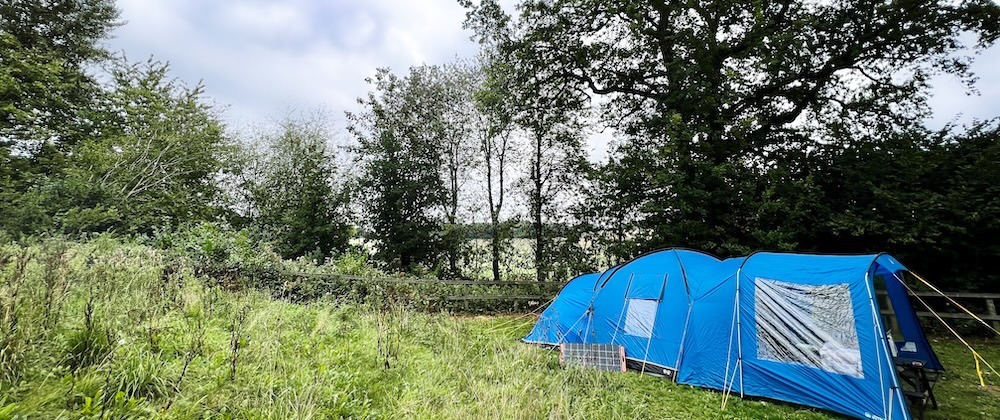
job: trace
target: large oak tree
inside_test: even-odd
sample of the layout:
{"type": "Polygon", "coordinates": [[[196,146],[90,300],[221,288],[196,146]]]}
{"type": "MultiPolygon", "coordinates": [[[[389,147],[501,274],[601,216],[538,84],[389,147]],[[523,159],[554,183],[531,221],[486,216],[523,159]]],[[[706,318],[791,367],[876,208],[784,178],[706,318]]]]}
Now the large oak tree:
{"type": "MultiPolygon", "coordinates": [[[[758,247],[794,247],[794,239],[770,233],[781,220],[761,221],[761,211],[775,203],[767,194],[770,171],[822,144],[912,128],[926,112],[927,81],[935,73],[951,73],[971,83],[963,39],[975,38],[974,49],[990,46],[997,40],[1000,9],[990,1],[728,1],[664,1],[532,0],[522,3],[517,28],[504,44],[510,60],[532,79],[540,94],[574,86],[581,96],[602,97],[605,122],[618,128],[627,139],[614,156],[615,167],[643,173],[617,196],[640,211],[637,235],[647,240],[648,246],[685,245],[725,254],[742,253],[758,247]]],[[[470,12],[481,21],[503,21],[494,2],[488,0],[470,12]]]]}

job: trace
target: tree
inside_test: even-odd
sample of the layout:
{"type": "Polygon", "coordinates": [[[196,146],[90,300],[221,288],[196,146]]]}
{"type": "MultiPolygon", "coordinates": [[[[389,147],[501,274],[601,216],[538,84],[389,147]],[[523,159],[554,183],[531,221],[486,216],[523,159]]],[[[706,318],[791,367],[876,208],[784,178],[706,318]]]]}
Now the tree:
{"type": "Polygon", "coordinates": [[[0,213],[9,215],[0,227],[19,232],[45,219],[28,213],[29,209],[40,210],[37,193],[30,200],[22,196],[31,190],[37,191],[46,187],[42,184],[59,172],[66,163],[68,149],[92,133],[94,101],[101,89],[84,69],[107,58],[107,53],[98,45],[118,23],[118,11],[111,0],[92,0],[78,1],[64,0],[42,1],[5,0],[0,3],[0,213]]]}
{"type": "MultiPolygon", "coordinates": [[[[517,118],[517,122],[527,133],[530,150],[528,154],[528,172],[526,193],[528,201],[534,247],[536,275],[539,282],[547,279],[551,256],[550,249],[552,237],[546,230],[546,226],[559,221],[555,216],[565,211],[557,206],[557,199],[566,192],[574,172],[579,173],[583,159],[582,146],[582,128],[580,123],[568,108],[576,106],[563,101],[566,97],[557,95],[554,101],[541,100],[524,108],[517,118]]],[[[546,98],[540,95],[538,99],[546,98]]]]}
{"type": "Polygon", "coordinates": [[[426,116],[427,112],[434,112],[435,108],[429,107],[425,93],[433,92],[423,74],[415,68],[407,78],[400,78],[385,69],[380,69],[374,78],[367,81],[376,89],[359,102],[367,109],[362,113],[348,113],[349,131],[359,140],[356,152],[361,168],[359,185],[368,216],[370,237],[376,241],[377,256],[396,267],[411,270],[421,265],[431,269],[437,265],[442,245],[440,205],[448,200],[438,168],[443,168],[439,146],[426,124],[436,118],[426,116]]]}
{"type": "Polygon", "coordinates": [[[1000,253],[1000,248],[994,239],[1000,231],[1000,187],[1000,168],[1000,125],[995,121],[974,124],[963,132],[951,133],[947,129],[935,133],[921,128],[881,139],[863,139],[850,148],[828,148],[821,152],[822,158],[813,164],[811,202],[820,203],[818,210],[809,212],[813,219],[798,227],[804,248],[825,252],[891,252],[916,271],[947,290],[995,290],[999,278],[990,264],[1000,253]]]}
{"type": "Polygon", "coordinates": [[[481,71],[477,66],[461,61],[440,66],[418,67],[417,71],[424,73],[429,91],[424,92],[424,127],[431,132],[432,141],[437,143],[442,162],[441,174],[444,199],[441,204],[445,223],[443,231],[443,249],[448,265],[448,275],[454,277],[462,276],[458,265],[466,239],[465,222],[460,204],[465,194],[466,184],[472,177],[472,171],[478,167],[481,161],[474,137],[479,110],[474,101],[475,92],[481,83],[481,71]]]}
{"type": "Polygon", "coordinates": [[[118,24],[119,11],[111,0],[61,0],[41,1],[6,0],[0,3],[0,93],[4,103],[0,108],[0,144],[6,147],[17,146],[23,152],[36,152],[47,144],[61,146],[63,151],[85,135],[88,127],[87,110],[98,90],[96,82],[86,73],[86,66],[108,59],[108,54],[99,44],[118,24]]]}
{"type": "Polygon", "coordinates": [[[530,148],[527,152],[527,178],[524,184],[532,230],[536,275],[539,282],[548,276],[547,269],[552,258],[549,248],[553,238],[546,231],[546,225],[561,222],[555,216],[566,212],[553,206],[557,198],[564,193],[572,175],[580,171],[582,161],[583,119],[586,115],[587,93],[574,85],[549,83],[554,76],[552,69],[542,62],[535,50],[521,47],[526,45],[522,39],[516,37],[521,31],[495,1],[485,1],[475,5],[467,1],[461,1],[468,10],[465,26],[474,30],[478,39],[493,62],[492,74],[495,93],[503,94],[510,105],[503,118],[507,118],[525,133],[530,148]]]}
{"type": "Polygon", "coordinates": [[[481,57],[484,78],[482,85],[474,94],[474,98],[478,120],[475,125],[483,164],[484,178],[490,223],[489,232],[492,276],[494,281],[501,281],[501,255],[508,236],[508,224],[502,221],[509,184],[508,174],[515,146],[513,138],[514,125],[513,120],[514,110],[510,93],[509,66],[491,53],[481,57]]]}
{"type": "Polygon", "coordinates": [[[802,150],[836,138],[830,126],[850,131],[886,132],[912,126],[925,112],[926,83],[930,73],[953,73],[971,82],[960,36],[963,31],[978,35],[978,48],[990,45],[997,39],[1000,8],[988,1],[952,2],[870,1],[802,2],[790,1],[752,2],[711,1],[707,2],[537,0],[523,3],[519,33],[506,47],[551,86],[572,86],[605,98],[605,120],[642,146],[623,148],[652,154],[658,162],[643,184],[656,193],[643,202],[641,228],[649,233],[651,245],[688,245],[724,254],[740,253],[765,245],[747,232],[764,201],[757,196],[761,175],[782,162],[775,159],[782,149],[802,150]]]}
{"type": "Polygon", "coordinates": [[[461,206],[466,196],[470,195],[468,183],[480,162],[474,135],[478,111],[473,100],[473,95],[480,82],[479,69],[474,65],[459,62],[438,66],[414,66],[403,79],[385,70],[380,70],[374,79],[370,80],[376,91],[360,101],[367,109],[361,114],[348,114],[350,129],[359,140],[358,157],[363,166],[362,187],[371,197],[368,210],[375,221],[373,234],[386,250],[385,259],[408,269],[419,263],[434,269],[442,256],[447,265],[445,275],[457,277],[462,275],[459,264],[466,241],[468,211],[461,206]]]}
{"type": "Polygon", "coordinates": [[[319,115],[302,118],[287,118],[281,124],[278,132],[265,134],[262,139],[268,150],[255,159],[257,163],[247,184],[250,206],[248,220],[266,239],[274,243],[277,251],[286,259],[309,255],[320,261],[347,248],[352,229],[348,215],[349,198],[347,182],[340,175],[334,163],[330,143],[331,135],[327,123],[319,115]]]}
{"type": "Polygon", "coordinates": [[[481,9],[475,9],[469,0],[458,0],[461,5],[470,10],[462,27],[475,31],[473,38],[480,44],[479,64],[481,71],[481,83],[473,95],[477,119],[476,124],[484,172],[484,181],[490,221],[489,233],[492,277],[494,281],[501,281],[501,267],[502,252],[509,239],[510,223],[502,221],[510,180],[507,172],[512,164],[516,147],[514,138],[516,109],[513,98],[514,80],[514,69],[504,56],[503,45],[508,41],[513,29],[508,15],[494,1],[480,4],[481,9]]]}
{"type": "Polygon", "coordinates": [[[636,237],[639,233],[636,228],[640,220],[643,203],[649,200],[649,196],[623,193],[627,191],[649,191],[648,187],[647,174],[653,162],[637,160],[644,155],[636,153],[622,153],[621,156],[612,156],[608,163],[590,165],[584,173],[587,177],[580,180],[584,196],[580,203],[574,208],[575,216],[589,233],[589,239],[595,249],[593,254],[607,266],[643,253],[638,247],[638,243],[648,239],[636,237]]]}
{"type": "MultiPolygon", "coordinates": [[[[169,76],[169,65],[151,59],[144,64],[133,64],[120,57],[112,62],[109,70],[111,81],[100,109],[99,136],[85,141],[77,146],[67,171],[67,185],[86,186],[104,196],[103,206],[114,209],[121,219],[119,227],[130,232],[150,233],[156,229],[173,228],[184,222],[214,219],[217,212],[219,189],[216,179],[232,147],[224,135],[222,123],[204,98],[204,88],[200,84],[191,89],[169,76]]],[[[92,205],[83,201],[74,205],[83,210],[92,205]]]]}

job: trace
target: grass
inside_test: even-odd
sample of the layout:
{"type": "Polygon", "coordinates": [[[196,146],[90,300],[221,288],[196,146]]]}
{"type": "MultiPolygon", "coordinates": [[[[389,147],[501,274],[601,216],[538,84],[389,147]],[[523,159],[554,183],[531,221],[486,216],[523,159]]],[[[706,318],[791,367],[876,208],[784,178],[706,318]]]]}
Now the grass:
{"type": "MultiPolygon", "coordinates": [[[[169,418],[613,418],[730,418],[823,419],[837,416],[806,408],[763,400],[732,400],[722,412],[722,394],[633,373],[607,373],[561,368],[556,353],[517,342],[532,327],[531,316],[469,316],[411,311],[391,304],[339,302],[331,299],[304,304],[286,303],[255,291],[224,290],[192,275],[190,270],[164,272],[164,258],[157,252],[140,246],[97,242],[65,248],[2,248],[0,259],[7,258],[0,277],[4,355],[0,383],[0,418],[154,417],[169,418]],[[34,255],[17,280],[17,262],[22,255],[34,255]],[[57,294],[47,290],[45,284],[64,284],[57,294]],[[17,316],[15,328],[10,327],[11,313],[17,316]]],[[[939,339],[934,343],[949,371],[936,390],[942,410],[928,412],[928,418],[1000,418],[1000,397],[995,388],[979,389],[971,355],[956,341],[939,339]]],[[[975,342],[987,360],[1000,362],[1000,349],[995,342],[975,342]]],[[[1000,385],[1000,378],[989,376],[986,381],[1000,385]]]]}
{"type": "MultiPolygon", "coordinates": [[[[980,387],[974,359],[967,347],[954,339],[939,337],[931,339],[932,345],[946,370],[946,374],[934,389],[941,410],[930,410],[927,415],[927,419],[962,418],[970,418],[991,419],[1000,418],[1000,379],[985,366],[982,366],[982,371],[987,387],[980,387]]],[[[1000,343],[996,340],[970,340],[970,344],[995,368],[1000,369],[1000,343]]]]}

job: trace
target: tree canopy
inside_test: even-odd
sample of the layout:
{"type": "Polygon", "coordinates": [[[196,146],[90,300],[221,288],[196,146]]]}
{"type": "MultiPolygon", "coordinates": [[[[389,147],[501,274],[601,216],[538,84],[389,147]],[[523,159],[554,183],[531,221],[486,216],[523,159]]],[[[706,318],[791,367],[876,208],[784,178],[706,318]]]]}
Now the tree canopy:
{"type": "MultiPolygon", "coordinates": [[[[578,96],[600,99],[603,121],[626,135],[604,170],[620,172],[612,178],[628,181],[616,195],[638,210],[636,227],[650,246],[684,245],[730,255],[761,248],[791,248],[801,243],[799,237],[769,233],[781,227],[760,218],[778,200],[796,201],[776,194],[794,187],[774,187],[779,171],[797,171],[796,158],[831,142],[847,147],[856,139],[883,136],[917,127],[927,111],[928,77],[937,73],[950,73],[972,83],[962,34],[972,34],[979,49],[993,44],[998,36],[1000,8],[988,1],[959,2],[859,1],[811,2],[783,1],[747,2],[712,1],[708,2],[533,0],[521,3],[521,13],[502,48],[513,63],[531,77],[541,96],[557,97],[550,90],[574,87],[578,96]]],[[[502,10],[489,0],[471,9],[470,20],[484,37],[497,32],[497,26],[482,22],[507,22],[502,10]]]]}

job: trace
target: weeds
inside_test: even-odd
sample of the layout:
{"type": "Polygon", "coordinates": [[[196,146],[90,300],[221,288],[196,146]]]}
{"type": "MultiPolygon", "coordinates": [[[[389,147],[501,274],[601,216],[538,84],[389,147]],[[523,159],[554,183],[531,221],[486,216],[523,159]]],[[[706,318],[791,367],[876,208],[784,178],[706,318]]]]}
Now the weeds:
{"type": "Polygon", "coordinates": [[[247,318],[251,309],[248,305],[243,305],[238,311],[232,322],[230,342],[229,365],[229,377],[230,381],[235,381],[236,377],[240,349],[246,346],[245,330],[247,318]]]}
{"type": "Polygon", "coordinates": [[[400,341],[401,340],[399,328],[402,317],[400,313],[401,309],[394,299],[394,293],[389,292],[390,299],[387,299],[385,303],[381,305],[377,315],[377,326],[376,324],[378,357],[376,364],[381,366],[384,369],[390,369],[393,363],[398,360],[400,341]]]}
{"type": "Polygon", "coordinates": [[[83,312],[83,328],[71,333],[68,339],[67,363],[69,367],[75,371],[95,364],[105,359],[112,352],[112,332],[103,325],[96,318],[97,292],[91,287],[83,312]]]}
{"type": "Polygon", "coordinates": [[[43,322],[43,329],[48,330],[58,323],[62,308],[69,292],[68,274],[69,270],[69,250],[66,242],[48,242],[43,249],[43,259],[44,271],[42,276],[44,297],[43,322]]]}
{"type": "Polygon", "coordinates": [[[162,329],[161,322],[168,308],[170,292],[170,286],[169,279],[165,279],[153,287],[149,287],[146,292],[147,304],[143,307],[142,311],[146,344],[151,352],[160,352],[159,336],[162,329]]]}
{"type": "MultiPolygon", "coordinates": [[[[174,385],[174,391],[179,392],[180,388],[193,360],[197,357],[202,354],[205,345],[206,321],[204,314],[211,312],[203,309],[198,316],[185,316],[186,331],[190,332],[188,344],[183,353],[183,365],[181,372],[174,385]]],[[[202,305],[213,305],[205,299],[201,299],[202,305]]]]}
{"type": "Polygon", "coordinates": [[[20,294],[26,278],[27,266],[34,256],[25,248],[18,253],[10,253],[5,250],[0,250],[0,274],[6,275],[2,290],[0,290],[0,308],[3,312],[0,327],[2,334],[0,338],[0,383],[16,383],[20,378],[24,364],[23,356],[27,349],[27,336],[19,327],[19,312],[20,294]],[[6,267],[12,258],[14,262],[11,275],[6,274],[6,267]]]}
{"type": "Polygon", "coordinates": [[[165,363],[157,358],[154,354],[142,351],[137,352],[133,351],[120,356],[113,376],[110,371],[107,377],[110,381],[106,389],[116,392],[123,392],[128,398],[140,398],[153,399],[166,395],[173,388],[164,377],[165,372],[164,367],[165,363]]]}

